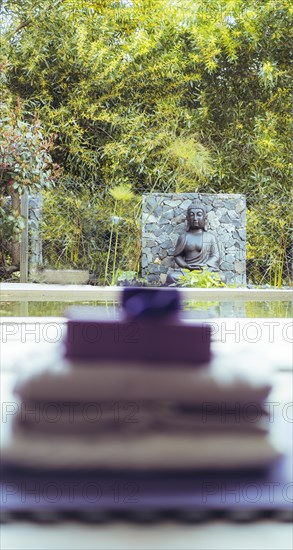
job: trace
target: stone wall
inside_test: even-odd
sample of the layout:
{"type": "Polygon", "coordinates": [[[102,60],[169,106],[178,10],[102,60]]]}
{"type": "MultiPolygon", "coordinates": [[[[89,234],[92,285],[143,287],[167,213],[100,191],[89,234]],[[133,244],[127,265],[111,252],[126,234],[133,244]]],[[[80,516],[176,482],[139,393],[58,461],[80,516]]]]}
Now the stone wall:
{"type": "Polygon", "coordinates": [[[143,195],[142,228],[142,275],[147,278],[150,283],[164,283],[169,269],[177,267],[173,258],[173,253],[179,234],[183,232],[186,227],[186,211],[191,202],[199,198],[206,207],[208,221],[207,230],[212,232],[217,238],[219,244],[221,257],[220,270],[225,276],[228,284],[235,283],[240,286],[246,283],[246,211],[245,196],[240,194],[209,194],[187,193],[176,194],[172,193],[155,193],[143,195]]]}
{"type": "MultiPolygon", "coordinates": [[[[29,243],[29,248],[28,252],[29,258],[29,271],[33,270],[37,267],[42,265],[43,261],[42,252],[41,225],[42,219],[42,194],[40,193],[31,193],[28,197],[28,221],[29,243]]],[[[6,196],[4,199],[4,207],[6,212],[10,213],[12,209],[12,202],[10,196],[6,196]]]]}
{"type": "Polygon", "coordinates": [[[42,265],[43,261],[42,254],[42,244],[40,227],[42,219],[42,197],[41,193],[32,193],[29,197],[29,238],[30,236],[29,265],[30,271],[42,265]]]}

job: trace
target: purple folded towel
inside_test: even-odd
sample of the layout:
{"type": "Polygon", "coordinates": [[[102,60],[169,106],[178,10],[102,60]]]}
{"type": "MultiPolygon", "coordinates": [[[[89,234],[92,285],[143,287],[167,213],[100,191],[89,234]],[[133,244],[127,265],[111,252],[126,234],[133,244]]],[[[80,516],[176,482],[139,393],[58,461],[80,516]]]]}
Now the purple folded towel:
{"type": "Polygon", "coordinates": [[[180,318],[180,303],[179,294],[176,289],[133,289],[124,289],[122,296],[122,311],[118,315],[113,314],[112,318],[105,319],[105,314],[97,308],[73,308],[68,311],[67,333],[65,339],[65,357],[70,359],[97,360],[144,360],[150,362],[159,362],[162,366],[167,363],[176,362],[187,363],[191,366],[208,362],[211,357],[210,345],[211,337],[211,329],[208,324],[197,322],[185,324],[180,318]]]}

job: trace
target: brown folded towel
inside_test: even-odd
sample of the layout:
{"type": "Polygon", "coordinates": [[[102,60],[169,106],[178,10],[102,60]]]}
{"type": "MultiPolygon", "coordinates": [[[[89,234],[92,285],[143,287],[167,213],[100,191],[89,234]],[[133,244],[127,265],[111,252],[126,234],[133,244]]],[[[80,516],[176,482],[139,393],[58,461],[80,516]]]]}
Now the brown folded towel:
{"type": "Polygon", "coordinates": [[[2,448],[2,463],[22,467],[34,468],[39,470],[46,469],[84,469],[152,470],[156,469],[173,470],[200,469],[225,470],[266,467],[281,456],[281,451],[277,444],[270,435],[236,433],[225,434],[204,433],[188,435],[184,434],[144,434],[140,435],[108,434],[103,436],[83,438],[63,435],[55,436],[46,434],[45,438],[40,438],[38,434],[30,434],[22,433],[13,435],[2,448]]]}
{"type": "MultiPolygon", "coordinates": [[[[62,358],[48,355],[42,359],[42,366],[37,368],[30,368],[33,359],[26,358],[21,365],[25,371],[18,381],[15,387],[15,393],[24,401],[79,401],[83,402],[116,401],[144,401],[155,400],[188,403],[201,408],[207,403],[237,403],[244,405],[250,402],[255,403],[262,403],[268,396],[271,386],[264,375],[258,372],[257,364],[254,371],[246,371],[245,363],[239,358],[235,359],[226,357],[214,359],[209,366],[191,368],[182,367],[181,365],[161,368],[142,363],[133,364],[104,362],[100,364],[71,362],[62,358]]],[[[41,361],[38,357],[37,364],[41,361]]]]}
{"type": "Polygon", "coordinates": [[[269,416],[265,408],[257,404],[248,403],[245,407],[241,407],[236,403],[207,405],[201,409],[194,407],[188,407],[179,403],[167,402],[142,401],[130,402],[91,402],[87,403],[73,402],[68,403],[53,401],[51,402],[23,402],[19,407],[19,411],[13,418],[13,427],[15,431],[23,430],[41,433],[82,435],[121,432],[127,433],[156,432],[182,432],[195,433],[199,431],[207,431],[224,432],[228,431],[245,432],[267,432],[269,428],[269,416]]]}

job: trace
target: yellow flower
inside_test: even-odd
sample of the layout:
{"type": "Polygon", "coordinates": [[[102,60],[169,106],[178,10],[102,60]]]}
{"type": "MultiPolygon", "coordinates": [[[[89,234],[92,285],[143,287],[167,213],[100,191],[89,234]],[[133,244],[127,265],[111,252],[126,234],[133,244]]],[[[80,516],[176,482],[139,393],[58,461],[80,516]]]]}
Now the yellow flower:
{"type": "Polygon", "coordinates": [[[134,194],[131,189],[131,187],[128,183],[128,185],[121,185],[117,186],[110,190],[110,193],[113,198],[117,201],[128,201],[134,198],[134,194]]]}

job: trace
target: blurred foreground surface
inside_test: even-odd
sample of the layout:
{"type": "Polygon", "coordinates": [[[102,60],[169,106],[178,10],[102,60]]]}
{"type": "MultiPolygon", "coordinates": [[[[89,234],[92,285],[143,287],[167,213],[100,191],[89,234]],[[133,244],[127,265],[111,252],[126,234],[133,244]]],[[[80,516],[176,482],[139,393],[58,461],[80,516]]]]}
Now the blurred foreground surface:
{"type": "Polygon", "coordinates": [[[162,522],[152,525],[138,525],[125,522],[113,522],[103,525],[86,525],[76,522],[65,522],[55,525],[36,525],[25,522],[2,526],[1,533],[1,546],[2,550],[68,550],[212,550],[291,550],[293,541],[292,525],[273,522],[268,520],[256,522],[251,524],[236,524],[219,520],[197,525],[186,525],[174,522],[162,522]]]}
{"type": "MultiPolygon", "coordinates": [[[[6,550],[49,550],[57,548],[61,550],[91,550],[95,549],[124,550],[129,549],[147,550],[152,549],[181,550],[231,550],[284,550],[291,549],[293,544],[293,525],[279,522],[275,519],[260,520],[245,524],[219,519],[215,519],[201,523],[186,524],[175,521],[156,521],[146,525],[128,521],[111,521],[99,524],[88,525],[77,521],[60,521],[48,526],[44,517],[44,523],[40,524],[23,521],[8,523],[1,526],[1,549],[6,550]]],[[[277,402],[292,402],[292,380],[291,376],[292,362],[292,322],[287,319],[270,319],[270,324],[265,324],[268,320],[254,320],[255,325],[247,326],[248,320],[231,319],[214,322],[213,329],[214,334],[213,351],[224,349],[226,353],[232,354],[242,348],[249,346],[250,350],[267,358],[268,370],[268,379],[272,381],[275,389],[271,399],[277,402]]],[[[38,342],[46,341],[48,346],[59,344],[64,325],[60,319],[42,320],[38,327],[20,320],[12,325],[1,325],[1,395],[2,403],[11,400],[11,389],[18,370],[17,359],[29,350],[34,350],[38,353],[38,342]]]]}

